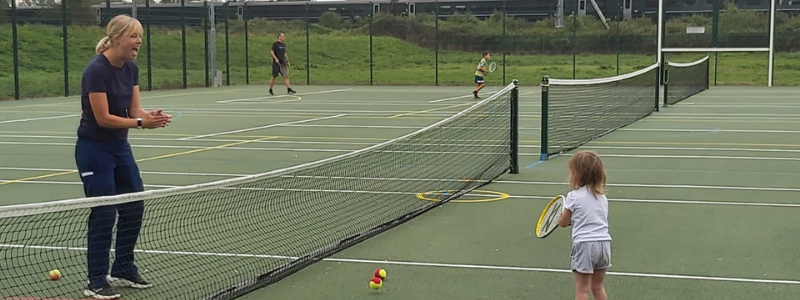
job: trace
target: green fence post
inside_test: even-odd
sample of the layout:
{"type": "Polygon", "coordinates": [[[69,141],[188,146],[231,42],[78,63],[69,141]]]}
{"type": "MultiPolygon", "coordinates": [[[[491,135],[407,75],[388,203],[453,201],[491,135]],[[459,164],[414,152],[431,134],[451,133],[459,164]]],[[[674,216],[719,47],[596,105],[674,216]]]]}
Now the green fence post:
{"type": "Polygon", "coordinates": [[[187,44],[186,37],[186,8],[185,4],[186,0],[181,0],[181,30],[182,52],[182,70],[183,88],[186,89],[188,85],[187,78],[187,49],[186,42],[187,44]]]}
{"type": "Polygon", "coordinates": [[[248,29],[247,6],[247,2],[244,2],[242,14],[243,14],[244,24],[245,47],[245,59],[246,83],[248,86],[250,82],[249,65],[249,36],[248,29]]]}
{"type": "Polygon", "coordinates": [[[549,76],[543,76],[541,83],[542,94],[541,95],[541,134],[540,141],[541,139],[540,148],[540,161],[544,161],[548,159],[548,125],[549,97],[549,76]]]}
{"type": "Polygon", "coordinates": [[[306,3],[305,22],[306,28],[306,75],[307,85],[310,85],[310,29],[310,25],[309,14],[310,12],[309,3],[306,3]]]}
{"type": "Polygon", "coordinates": [[[147,91],[152,91],[153,87],[152,82],[152,59],[151,52],[152,54],[151,48],[150,25],[151,15],[150,4],[150,0],[145,1],[146,7],[146,14],[147,20],[145,26],[145,32],[147,44],[146,48],[147,50],[147,58],[146,56],[147,64],[147,71],[148,75],[147,79],[148,87],[147,91]]]}
{"type": "Polygon", "coordinates": [[[511,130],[510,134],[511,142],[511,163],[510,174],[519,174],[519,158],[518,160],[519,152],[518,154],[519,139],[519,85],[518,87],[519,82],[516,78],[513,81],[514,86],[515,86],[511,93],[510,102],[511,100],[511,112],[510,110],[511,117],[510,124],[511,130]]]}
{"type": "MultiPolygon", "coordinates": [[[[718,37],[719,31],[719,15],[721,8],[721,0],[714,0],[713,6],[712,19],[712,47],[715,48],[719,47],[718,37]]],[[[715,56],[714,63],[715,74],[714,79],[714,85],[717,86],[718,62],[718,52],[715,52],[714,55],[715,56]]]]}
{"type": "Polygon", "coordinates": [[[225,8],[225,20],[224,18],[225,26],[225,41],[226,63],[226,85],[230,87],[230,51],[229,38],[230,34],[229,29],[229,2],[226,1],[224,4],[225,8]]]}
{"type": "Polygon", "coordinates": [[[13,63],[14,82],[15,100],[20,100],[20,90],[19,67],[19,50],[18,39],[17,16],[17,6],[16,1],[11,1],[12,15],[11,14],[12,22],[12,41],[13,63]]]}
{"type": "MultiPolygon", "coordinates": [[[[207,13],[203,18],[204,43],[205,47],[204,48],[204,54],[205,60],[204,58],[205,78],[205,87],[211,86],[210,71],[209,58],[209,54],[210,50],[208,44],[209,46],[210,28],[210,21],[207,13]]],[[[209,12],[209,2],[204,0],[204,11],[209,12]]]]}
{"type": "Polygon", "coordinates": [[[577,40],[578,20],[578,16],[574,11],[572,15],[573,17],[573,25],[571,37],[572,39],[572,48],[573,70],[573,74],[572,78],[575,79],[576,77],[576,68],[577,60],[576,62],[577,50],[577,40]]]}
{"type": "Polygon", "coordinates": [[[503,15],[502,26],[502,39],[501,44],[503,48],[502,55],[502,79],[503,85],[506,85],[506,60],[507,44],[506,37],[507,39],[506,32],[506,23],[507,11],[506,2],[507,1],[503,0],[502,5],[503,3],[503,10],[502,17],[503,15]]]}
{"type": "Polygon", "coordinates": [[[370,10],[371,12],[369,18],[369,50],[370,80],[369,79],[370,85],[373,85],[373,68],[374,64],[373,55],[373,27],[374,11],[374,7],[372,2],[370,2],[370,10]]]}
{"type": "Polygon", "coordinates": [[[618,11],[617,20],[616,42],[616,47],[615,45],[616,51],[616,75],[620,75],[620,50],[619,48],[620,44],[621,22],[622,17],[623,19],[623,14],[624,14],[622,2],[621,0],[617,0],[618,11]]]}
{"type": "Polygon", "coordinates": [[[68,51],[68,32],[67,25],[68,27],[67,10],[67,6],[66,1],[62,1],[61,5],[62,11],[62,42],[63,56],[64,78],[64,95],[65,97],[69,96],[69,74],[68,51]]]}
{"type": "Polygon", "coordinates": [[[439,32],[439,7],[438,0],[436,0],[434,9],[435,15],[435,85],[438,86],[439,84],[439,49],[438,51],[439,43],[439,38],[438,40],[439,32]]]}

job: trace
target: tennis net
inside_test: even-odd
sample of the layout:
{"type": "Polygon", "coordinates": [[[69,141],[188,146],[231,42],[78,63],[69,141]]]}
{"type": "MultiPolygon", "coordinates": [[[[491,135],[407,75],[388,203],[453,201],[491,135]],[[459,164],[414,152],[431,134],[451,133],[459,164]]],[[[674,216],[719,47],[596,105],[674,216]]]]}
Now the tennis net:
{"type": "MultiPolygon", "coordinates": [[[[119,289],[125,299],[232,299],[275,282],[319,260],[411,219],[427,211],[484,185],[506,172],[517,173],[517,141],[518,91],[516,80],[500,91],[447,118],[409,134],[353,152],[292,167],[255,175],[208,183],[121,195],[0,207],[0,256],[3,262],[0,274],[0,299],[83,298],[82,291],[86,281],[87,218],[92,208],[129,203],[145,203],[144,220],[135,253],[136,265],[144,277],[155,285],[145,290],[119,289]],[[64,277],[56,281],[47,281],[47,272],[59,268],[64,277]]],[[[117,228],[124,229],[127,224],[117,224],[117,228]]]]}
{"type": "Polygon", "coordinates": [[[667,70],[665,78],[665,105],[673,105],[692,96],[708,89],[710,78],[709,74],[710,70],[709,55],[695,62],[687,63],[667,62],[667,70]]]}
{"type": "Polygon", "coordinates": [[[545,76],[542,81],[541,160],[545,160],[552,156],[572,150],[586,143],[646,117],[658,109],[658,63],[646,68],[626,74],[608,78],[567,80],[561,79],[551,79],[545,76]]]}

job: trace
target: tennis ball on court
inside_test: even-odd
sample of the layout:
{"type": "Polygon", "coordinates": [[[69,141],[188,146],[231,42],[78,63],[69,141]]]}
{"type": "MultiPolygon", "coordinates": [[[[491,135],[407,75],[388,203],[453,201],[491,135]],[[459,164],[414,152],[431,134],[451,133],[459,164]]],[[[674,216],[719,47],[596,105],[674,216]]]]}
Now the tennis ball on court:
{"type": "Polygon", "coordinates": [[[49,279],[52,280],[57,280],[61,278],[61,273],[58,269],[54,269],[49,272],[49,279]]]}
{"type": "Polygon", "coordinates": [[[385,270],[381,268],[380,268],[375,271],[374,276],[379,278],[383,280],[384,279],[385,279],[387,274],[385,270]]]}
{"type": "Polygon", "coordinates": [[[370,287],[373,289],[378,289],[382,287],[382,282],[381,278],[377,277],[373,277],[369,283],[370,287]]]}

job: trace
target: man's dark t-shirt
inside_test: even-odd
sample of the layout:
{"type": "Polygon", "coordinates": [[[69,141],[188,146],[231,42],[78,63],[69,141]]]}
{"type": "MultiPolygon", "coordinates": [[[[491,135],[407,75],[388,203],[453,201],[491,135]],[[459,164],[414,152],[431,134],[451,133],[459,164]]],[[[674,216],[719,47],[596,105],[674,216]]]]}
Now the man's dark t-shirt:
{"type": "Polygon", "coordinates": [[[128,118],[128,109],[132,101],[133,87],[139,84],[139,72],[138,67],[133,61],[126,61],[122,67],[113,66],[102,53],[93,58],[84,71],[82,81],[82,93],[81,98],[82,114],[78,131],[78,137],[102,141],[111,141],[126,140],[128,136],[128,128],[107,128],[99,126],[92,110],[88,94],[94,92],[103,92],[107,94],[109,113],[118,117],[128,118]]]}
{"type": "MultiPolygon", "coordinates": [[[[278,59],[280,63],[280,64],[284,65],[286,64],[285,53],[286,49],[286,45],[284,43],[276,41],[272,46],[272,51],[274,51],[275,55],[278,59]]],[[[274,64],[274,59],[273,62],[274,64]]]]}

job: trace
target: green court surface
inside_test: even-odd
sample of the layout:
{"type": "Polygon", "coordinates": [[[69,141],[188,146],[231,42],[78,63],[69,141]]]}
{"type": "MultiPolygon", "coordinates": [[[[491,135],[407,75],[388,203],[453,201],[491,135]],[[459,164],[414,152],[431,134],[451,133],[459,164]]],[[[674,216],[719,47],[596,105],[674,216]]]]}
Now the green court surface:
{"type": "MultiPolygon", "coordinates": [[[[610,299],[795,299],[800,291],[798,269],[800,241],[795,234],[800,226],[800,185],[800,90],[789,88],[715,87],[579,148],[599,151],[607,167],[614,265],[605,282],[610,299]]],[[[570,229],[560,228],[545,240],[534,237],[535,222],[548,199],[567,190],[565,165],[570,153],[539,163],[540,87],[523,85],[520,90],[520,174],[507,174],[467,196],[426,213],[402,225],[338,253],[279,282],[242,297],[248,299],[571,299],[574,287],[569,269],[570,229]],[[379,291],[367,286],[376,268],[386,268],[388,277],[379,291]]],[[[357,150],[409,133],[452,115],[472,104],[471,88],[435,87],[298,86],[296,96],[283,95],[284,87],[276,86],[279,95],[270,98],[261,85],[143,93],[145,108],[162,108],[173,115],[173,122],[166,130],[131,130],[130,138],[147,189],[162,189],[242,176],[296,165],[357,150]]],[[[84,194],[75,170],[74,145],[80,110],[79,98],[67,98],[0,102],[0,204],[6,205],[79,198],[84,194]]],[[[221,254],[189,276],[202,277],[202,273],[224,270],[227,257],[221,254]]],[[[72,298],[80,298],[84,274],[66,273],[64,279],[76,284],[72,298]]],[[[138,299],[135,291],[123,290],[123,299],[138,299]]],[[[485,88],[483,97],[501,87],[485,88]]]]}

